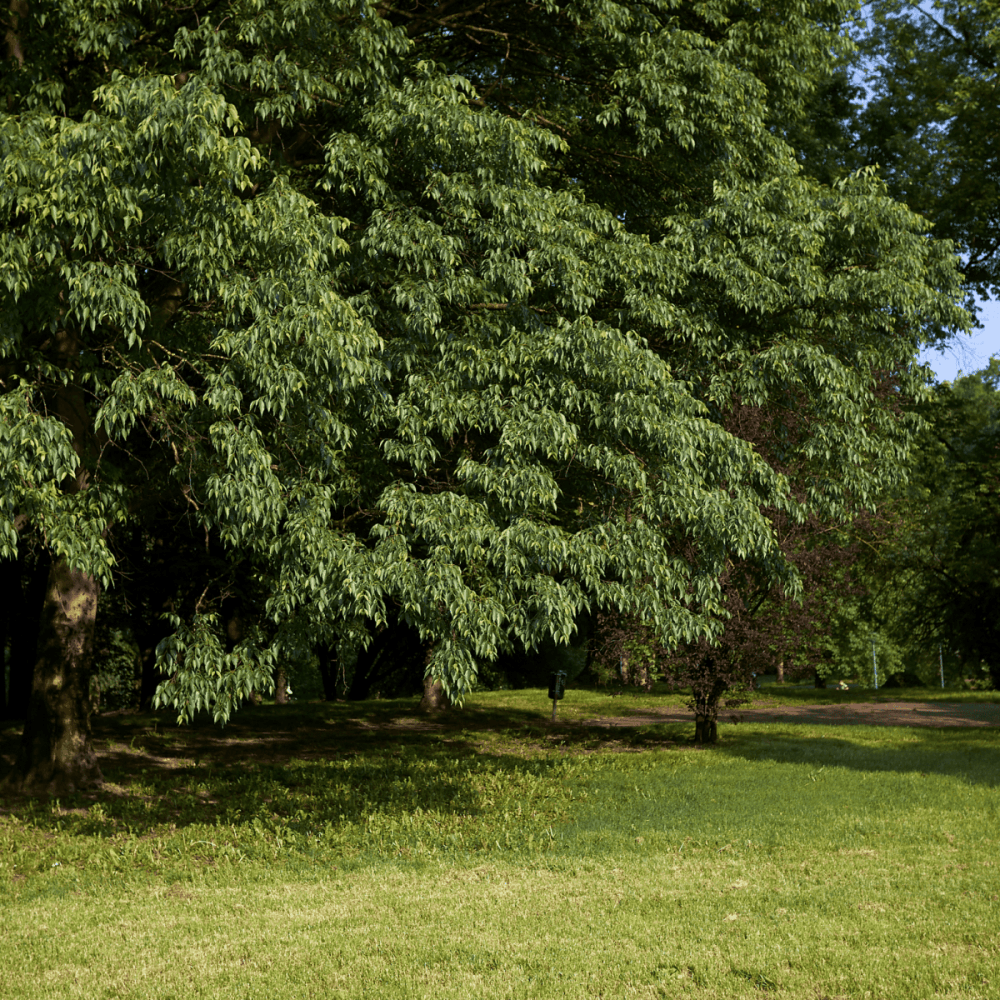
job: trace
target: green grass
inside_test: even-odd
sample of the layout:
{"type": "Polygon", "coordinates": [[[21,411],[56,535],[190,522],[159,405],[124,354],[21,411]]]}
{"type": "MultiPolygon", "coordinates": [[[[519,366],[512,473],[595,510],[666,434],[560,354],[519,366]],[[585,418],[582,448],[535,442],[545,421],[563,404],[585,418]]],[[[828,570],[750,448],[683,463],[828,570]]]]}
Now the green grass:
{"type": "Polygon", "coordinates": [[[221,732],[202,723],[179,730],[162,715],[97,720],[96,735],[108,786],[101,794],[58,802],[8,802],[0,818],[0,998],[331,998],[782,997],[806,999],[1000,997],[1000,737],[997,730],[743,724],[724,727],[719,745],[701,750],[688,743],[690,723],[609,731],[580,727],[579,719],[664,703],[662,697],[570,691],[552,728],[543,691],[476,694],[465,711],[437,729],[416,729],[411,700],[253,709],[221,732]]]}

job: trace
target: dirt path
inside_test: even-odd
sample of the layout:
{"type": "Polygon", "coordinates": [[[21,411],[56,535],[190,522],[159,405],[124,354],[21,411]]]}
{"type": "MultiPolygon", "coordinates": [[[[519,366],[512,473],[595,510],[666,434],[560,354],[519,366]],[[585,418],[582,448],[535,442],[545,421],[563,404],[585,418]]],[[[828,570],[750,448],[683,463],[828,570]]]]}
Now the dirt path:
{"type": "MultiPolygon", "coordinates": [[[[837,705],[766,706],[751,709],[723,710],[719,716],[719,723],[761,722],[766,723],[781,722],[807,724],[951,727],[1000,727],[1000,704],[967,703],[955,704],[928,702],[868,702],[837,705]]],[[[633,726],[679,722],[693,722],[692,713],[684,708],[670,707],[614,718],[599,718],[585,721],[583,725],[606,726],[633,726]]]]}

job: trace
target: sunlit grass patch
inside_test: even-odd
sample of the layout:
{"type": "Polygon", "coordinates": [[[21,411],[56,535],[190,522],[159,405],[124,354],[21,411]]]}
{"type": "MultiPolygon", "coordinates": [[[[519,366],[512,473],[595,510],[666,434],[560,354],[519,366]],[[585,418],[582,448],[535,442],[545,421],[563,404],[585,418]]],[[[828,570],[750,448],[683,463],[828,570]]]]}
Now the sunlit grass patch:
{"type": "Polygon", "coordinates": [[[599,731],[546,726],[517,716],[479,728],[469,718],[435,728],[406,727],[401,705],[349,706],[350,717],[371,724],[373,735],[361,737],[332,706],[304,706],[260,729],[177,730],[170,753],[148,719],[135,742],[123,726],[104,767],[114,784],[94,798],[8,804],[0,822],[0,904],[5,934],[0,956],[0,997],[374,997],[718,997],[865,998],[993,997],[1000,978],[1000,818],[997,814],[1000,738],[996,730],[740,724],[726,729],[718,746],[700,749],[685,741],[688,725],[599,731]],[[329,756],[272,757],[299,732],[322,733],[325,727],[349,734],[329,756]]]}

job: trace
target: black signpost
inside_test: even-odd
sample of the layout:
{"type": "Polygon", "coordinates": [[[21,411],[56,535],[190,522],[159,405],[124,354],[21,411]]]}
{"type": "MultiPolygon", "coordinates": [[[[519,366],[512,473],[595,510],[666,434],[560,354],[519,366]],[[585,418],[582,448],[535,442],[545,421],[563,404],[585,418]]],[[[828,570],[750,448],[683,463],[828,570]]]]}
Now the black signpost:
{"type": "Polygon", "coordinates": [[[565,671],[550,672],[548,697],[553,701],[551,722],[555,722],[558,701],[564,697],[567,674],[565,671]]]}

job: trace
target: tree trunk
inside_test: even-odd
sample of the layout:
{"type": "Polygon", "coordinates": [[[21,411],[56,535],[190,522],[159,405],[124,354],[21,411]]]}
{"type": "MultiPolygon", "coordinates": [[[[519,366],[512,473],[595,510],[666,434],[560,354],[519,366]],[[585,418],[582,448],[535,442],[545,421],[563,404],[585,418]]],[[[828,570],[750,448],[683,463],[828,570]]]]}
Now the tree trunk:
{"type": "Polygon", "coordinates": [[[715,715],[705,714],[698,713],[696,717],[695,742],[700,743],[714,743],[718,740],[717,731],[717,721],[715,715]]]}
{"type": "Polygon", "coordinates": [[[26,719],[28,715],[34,666],[37,659],[41,612],[44,601],[51,563],[50,553],[43,549],[36,553],[33,560],[18,558],[17,578],[11,592],[11,610],[10,655],[8,663],[9,681],[6,718],[26,719]],[[30,568],[25,575],[24,569],[30,562],[30,568]]]}
{"type": "Polygon", "coordinates": [[[279,667],[276,672],[275,685],[275,704],[288,704],[287,681],[287,676],[284,668],[279,667]]]}
{"type": "Polygon", "coordinates": [[[6,651],[10,633],[10,623],[14,620],[13,611],[15,588],[20,589],[20,565],[17,559],[0,560],[0,719],[8,719],[7,679],[7,656],[6,651]]]}
{"type": "Polygon", "coordinates": [[[91,743],[89,681],[99,586],[95,578],[78,570],[71,570],[66,558],[59,558],[51,567],[42,616],[38,659],[35,665],[28,715],[14,768],[4,782],[4,789],[19,794],[61,796],[102,783],[103,778],[91,743]]]}
{"type": "Polygon", "coordinates": [[[653,688],[653,684],[650,679],[648,663],[644,659],[637,671],[638,675],[636,679],[639,686],[647,692],[651,692],[653,688]]]}
{"type": "Polygon", "coordinates": [[[814,673],[814,684],[815,688],[821,689],[825,689],[827,685],[825,678],[821,677],[817,668],[814,673]]]}
{"type": "Polygon", "coordinates": [[[367,648],[359,650],[349,688],[346,694],[347,700],[365,700],[370,696],[373,682],[376,677],[376,665],[380,656],[390,642],[396,621],[391,617],[383,629],[374,635],[367,648]]]}
{"type": "Polygon", "coordinates": [[[159,619],[158,614],[167,611],[174,611],[173,600],[166,600],[161,608],[147,612],[149,620],[138,614],[133,619],[133,633],[139,646],[140,667],[139,692],[139,705],[141,710],[146,711],[151,709],[153,698],[160,683],[165,679],[156,668],[156,648],[160,641],[170,636],[173,630],[170,624],[159,619]]]}
{"type": "Polygon", "coordinates": [[[776,672],[776,679],[777,683],[784,683],[784,657],[780,657],[777,663],[776,672]]]}
{"type": "MultiPolygon", "coordinates": [[[[41,612],[41,627],[30,640],[37,642],[37,657],[33,665],[27,716],[15,765],[4,781],[5,789],[21,794],[62,796],[104,782],[91,742],[89,681],[92,667],[99,584],[92,575],[71,567],[65,556],[51,561],[41,612]]],[[[79,463],[76,472],[58,484],[63,493],[81,493],[87,490],[91,474],[87,467],[108,440],[106,433],[95,433],[89,418],[83,389],[75,377],[83,344],[77,328],[57,328],[45,344],[52,362],[71,376],[67,382],[57,381],[42,395],[47,413],[67,425],[79,463]]]]}
{"type": "Polygon", "coordinates": [[[338,656],[336,647],[332,644],[324,644],[317,647],[316,651],[319,663],[319,670],[323,685],[325,700],[329,702],[336,701],[337,697],[336,683],[337,679],[337,662],[338,656]]]}
{"type": "Polygon", "coordinates": [[[427,675],[424,680],[424,688],[423,695],[419,704],[419,709],[423,712],[434,714],[450,708],[450,702],[445,693],[441,682],[427,675]]]}
{"type": "Polygon", "coordinates": [[[428,649],[425,659],[425,665],[429,670],[424,676],[423,689],[423,695],[419,704],[419,710],[426,713],[433,714],[440,712],[450,707],[450,702],[439,679],[434,679],[430,673],[429,669],[435,647],[432,643],[428,649]]]}

